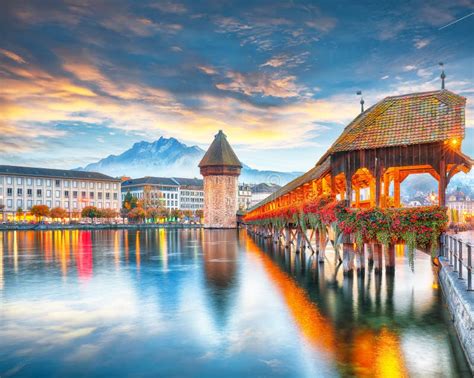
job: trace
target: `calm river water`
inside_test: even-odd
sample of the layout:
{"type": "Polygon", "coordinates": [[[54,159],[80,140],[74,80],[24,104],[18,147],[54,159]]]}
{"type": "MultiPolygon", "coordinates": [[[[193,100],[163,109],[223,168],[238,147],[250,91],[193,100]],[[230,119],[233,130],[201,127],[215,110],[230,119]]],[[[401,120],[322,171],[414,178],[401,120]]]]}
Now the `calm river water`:
{"type": "Polygon", "coordinates": [[[418,254],[413,274],[401,250],[397,249],[396,276],[376,276],[368,270],[363,278],[344,279],[341,271],[336,271],[331,252],[323,268],[307,255],[303,257],[257,242],[244,232],[191,229],[173,230],[155,229],[142,231],[88,231],[0,232],[0,377],[19,376],[43,377],[104,376],[108,377],[127,376],[292,376],[326,377],[349,376],[469,376],[467,368],[449,321],[428,256],[418,254]]]}

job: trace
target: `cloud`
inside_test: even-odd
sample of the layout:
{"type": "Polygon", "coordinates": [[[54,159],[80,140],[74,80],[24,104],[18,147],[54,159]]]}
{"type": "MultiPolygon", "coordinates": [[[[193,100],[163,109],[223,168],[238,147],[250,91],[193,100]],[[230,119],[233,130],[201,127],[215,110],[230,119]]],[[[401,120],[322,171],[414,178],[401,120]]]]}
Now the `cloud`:
{"type": "Polygon", "coordinates": [[[308,21],[304,24],[307,26],[315,29],[322,32],[327,32],[333,29],[336,25],[336,19],[329,17],[321,17],[312,21],[308,21]]]}
{"type": "Polygon", "coordinates": [[[250,96],[256,95],[267,96],[282,98],[294,97],[303,93],[307,89],[303,86],[296,84],[296,76],[280,76],[279,74],[263,73],[258,72],[246,74],[234,71],[230,71],[227,75],[228,82],[223,83],[219,83],[215,86],[221,90],[237,92],[250,96]]]}
{"type": "Polygon", "coordinates": [[[431,40],[426,38],[424,39],[415,39],[414,41],[414,45],[416,49],[421,49],[427,46],[431,43],[431,40]]]}
{"type": "Polygon", "coordinates": [[[26,62],[21,56],[13,52],[3,49],[0,48],[0,54],[1,54],[14,61],[17,63],[20,63],[25,64],[26,62]]]}
{"type": "Polygon", "coordinates": [[[280,54],[273,57],[268,60],[264,63],[259,66],[261,67],[271,67],[276,68],[280,67],[289,68],[293,68],[305,63],[310,54],[307,50],[305,52],[298,54],[289,55],[285,54],[280,54]]]}
{"type": "Polygon", "coordinates": [[[169,13],[180,14],[185,13],[187,12],[187,8],[182,4],[177,2],[165,1],[159,1],[153,3],[149,5],[152,9],[153,8],[157,9],[164,13],[169,13]]]}
{"type": "Polygon", "coordinates": [[[407,65],[403,67],[403,71],[408,72],[418,69],[417,68],[415,65],[407,65]]]}
{"type": "Polygon", "coordinates": [[[417,75],[420,77],[424,78],[428,78],[432,76],[433,74],[430,70],[424,69],[422,68],[417,70],[417,75]]]}
{"type": "Polygon", "coordinates": [[[201,71],[207,74],[208,75],[215,75],[217,72],[215,68],[211,66],[201,65],[200,65],[196,67],[201,71]]]}

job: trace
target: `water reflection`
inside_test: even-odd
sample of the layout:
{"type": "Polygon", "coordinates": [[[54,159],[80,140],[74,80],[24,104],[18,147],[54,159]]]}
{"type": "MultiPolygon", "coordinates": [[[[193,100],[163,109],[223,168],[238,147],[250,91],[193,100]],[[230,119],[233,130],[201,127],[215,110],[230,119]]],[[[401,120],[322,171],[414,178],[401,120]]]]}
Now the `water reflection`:
{"type": "Polygon", "coordinates": [[[397,248],[397,266],[395,275],[376,275],[369,266],[362,275],[346,278],[332,263],[332,255],[323,266],[312,257],[288,252],[268,242],[257,242],[242,232],[228,231],[154,229],[139,231],[34,231],[0,233],[0,376],[11,374],[38,376],[81,374],[103,376],[139,375],[210,376],[232,375],[237,376],[353,376],[462,375],[468,369],[458,351],[460,346],[450,336],[451,331],[428,257],[418,255],[413,275],[408,265],[402,248],[397,248]]]}

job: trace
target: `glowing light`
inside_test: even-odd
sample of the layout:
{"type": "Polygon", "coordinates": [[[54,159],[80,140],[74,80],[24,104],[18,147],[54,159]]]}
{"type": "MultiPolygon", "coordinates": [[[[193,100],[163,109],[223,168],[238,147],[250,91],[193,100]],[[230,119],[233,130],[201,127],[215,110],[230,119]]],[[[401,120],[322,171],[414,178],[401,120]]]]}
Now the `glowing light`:
{"type": "Polygon", "coordinates": [[[451,141],[451,145],[454,146],[456,146],[458,144],[458,140],[455,138],[454,137],[451,141]]]}

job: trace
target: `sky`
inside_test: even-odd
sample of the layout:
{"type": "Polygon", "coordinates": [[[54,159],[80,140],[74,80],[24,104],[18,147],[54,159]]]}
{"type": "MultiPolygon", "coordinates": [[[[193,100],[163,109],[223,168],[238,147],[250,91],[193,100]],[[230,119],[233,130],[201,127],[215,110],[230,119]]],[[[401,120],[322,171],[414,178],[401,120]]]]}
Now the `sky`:
{"type": "Polygon", "coordinates": [[[446,88],[467,97],[465,152],[474,157],[474,0],[432,1],[224,1],[136,1],[116,0],[48,1],[0,0],[0,164],[71,168],[83,166],[112,154],[119,154],[138,141],[154,141],[161,136],[174,137],[185,143],[206,149],[219,129],[223,129],[240,159],[253,168],[286,171],[304,171],[312,167],[349,122],[359,113],[360,105],[356,91],[361,90],[367,107],[389,95],[440,89],[440,61],[445,62],[446,88]]]}

